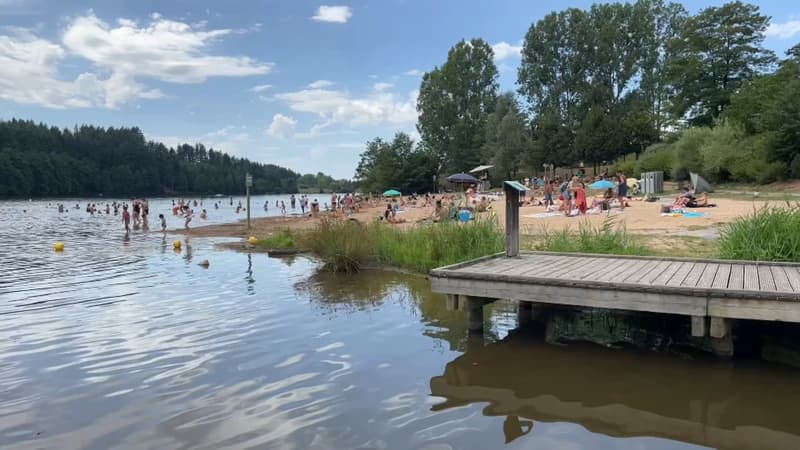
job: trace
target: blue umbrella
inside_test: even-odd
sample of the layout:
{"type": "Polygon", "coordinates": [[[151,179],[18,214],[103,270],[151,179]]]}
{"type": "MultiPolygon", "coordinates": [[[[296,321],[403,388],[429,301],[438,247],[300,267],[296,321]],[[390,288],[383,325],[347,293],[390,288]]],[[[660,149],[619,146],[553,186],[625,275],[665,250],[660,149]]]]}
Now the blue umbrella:
{"type": "Polygon", "coordinates": [[[469,184],[479,184],[480,182],[479,180],[471,175],[464,173],[459,173],[447,177],[447,181],[452,183],[469,184]]]}
{"type": "Polygon", "coordinates": [[[595,182],[590,185],[589,186],[590,189],[602,190],[603,189],[612,189],[616,187],[614,183],[610,181],[606,180],[600,180],[595,182]]]}

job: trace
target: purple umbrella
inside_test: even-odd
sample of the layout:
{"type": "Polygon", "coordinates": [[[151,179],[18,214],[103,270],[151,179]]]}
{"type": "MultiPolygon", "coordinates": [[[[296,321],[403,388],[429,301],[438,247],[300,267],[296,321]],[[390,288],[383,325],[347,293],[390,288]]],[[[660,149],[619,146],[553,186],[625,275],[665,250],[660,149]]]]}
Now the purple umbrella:
{"type": "Polygon", "coordinates": [[[447,177],[447,181],[452,183],[467,184],[479,184],[480,182],[479,180],[471,175],[464,173],[459,173],[447,177]]]}

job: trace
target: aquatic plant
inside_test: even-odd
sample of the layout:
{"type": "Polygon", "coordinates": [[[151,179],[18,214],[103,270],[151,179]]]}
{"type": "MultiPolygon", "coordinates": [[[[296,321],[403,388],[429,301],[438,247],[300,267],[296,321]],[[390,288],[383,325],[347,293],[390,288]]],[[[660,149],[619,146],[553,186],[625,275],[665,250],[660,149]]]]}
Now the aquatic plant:
{"type": "Polygon", "coordinates": [[[504,247],[504,234],[495,220],[481,219],[466,223],[450,222],[428,224],[406,229],[382,226],[377,228],[379,238],[377,247],[379,260],[385,263],[422,272],[426,272],[434,268],[500,252],[504,247]]]}
{"type": "Polygon", "coordinates": [[[601,225],[596,226],[588,222],[580,222],[577,234],[565,228],[554,233],[543,227],[538,234],[532,236],[535,242],[533,248],[540,251],[593,253],[604,254],[633,255],[649,255],[653,252],[641,243],[613,218],[606,218],[601,225]]]}
{"type": "Polygon", "coordinates": [[[425,224],[407,228],[402,228],[382,223],[362,224],[352,221],[326,220],[320,222],[315,229],[302,235],[302,245],[320,257],[328,270],[350,272],[357,271],[367,264],[382,264],[424,272],[436,267],[451,264],[502,251],[504,244],[504,234],[495,220],[478,220],[467,223],[450,222],[425,224]]]}
{"type": "Polygon", "coordinates": [[[786,206],[765,206],[744,217],[739,218],[732,222],[723,226],[720,233],[719,246],[719,254],[721,258],[761,261],[800,261],[800,204],[787,202],[786,206]]]}
{"type": "Polygon", "coordinates": [[[262,247],[269,249],[292,249],[297,247],[295,241],[293,234],[290,229],[285,229],[269,235],[258,240],[257,244],[262,247]]]}

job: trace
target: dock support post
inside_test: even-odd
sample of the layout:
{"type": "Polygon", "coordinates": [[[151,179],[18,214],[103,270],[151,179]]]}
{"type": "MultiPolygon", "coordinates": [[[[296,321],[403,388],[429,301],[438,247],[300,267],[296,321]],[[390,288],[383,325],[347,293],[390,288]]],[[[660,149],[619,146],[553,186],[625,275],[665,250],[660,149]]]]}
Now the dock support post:
{"type": "Polygon", "coordinates": [[[732,332],[732,319],[715,317],[710,317],[710,328],[709,333],[711,337],[711,345],[713,353],[718,356],[726,358],[732,357],[734,354],[734,344],[732,332]]]}
{"type": "Polygon", "coordinates": [[[446,310],[449,312],[456,311],[458,308],[458,296],[454,294],[446,294],[446,310]]]}
{"type": "Polygon", "coordinates": [[[707,321],[705,316],[691,316],[691,337],[704,337],[707,332],[707,321]]]}
{"type": "Polygon", "coordinates": [[[480,297],[466,296],[466,307],[468,314],[468,330],[471,332],[483,332],[484,323],[483,306],[488,303],[490,303],[495,300],[480,297]]]}
{"type": "Polygon", "coordinates": [[[527,326],[532,322],[533,318],[533,306],[530,302],[524,301],[519,301],[517,305],[517,319],[518,327],[521,328],[527,326]]]}

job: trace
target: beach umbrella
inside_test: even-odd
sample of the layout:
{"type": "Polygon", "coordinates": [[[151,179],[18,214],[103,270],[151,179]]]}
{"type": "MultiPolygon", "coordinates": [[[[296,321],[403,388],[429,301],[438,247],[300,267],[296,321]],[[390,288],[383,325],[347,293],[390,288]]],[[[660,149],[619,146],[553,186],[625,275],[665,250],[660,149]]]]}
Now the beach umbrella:
{"type": "Polygon", "coordinates": [[[401,192],[398,191],[393,189],[392,189],[385,191],[383,194],[383,196],[388,197],[394,197],[401,196],[401,192]]]}
{"type": "Polygon", "coordinates": [[[712,186],[702,177],[696,173],[690,172],[691,183],[694,189],[695,194],[710,193],[714,191],[712,186]]]}
{"type": "Polygon", "coordinates": [[[452,183],[463,184],[479,184],[480,182],[479,180],[471,175],[464,173],[459,173],[447,177],[447,181],[452,183]]]}
{"type": "Polygon", "coordinates": [[[589,186],[590,189],[602,190],[607,189],[612,189],[616,187],[614,183],[610,181],[606,180],[600,180],[595,182],[590,185],[589,186]]]}

